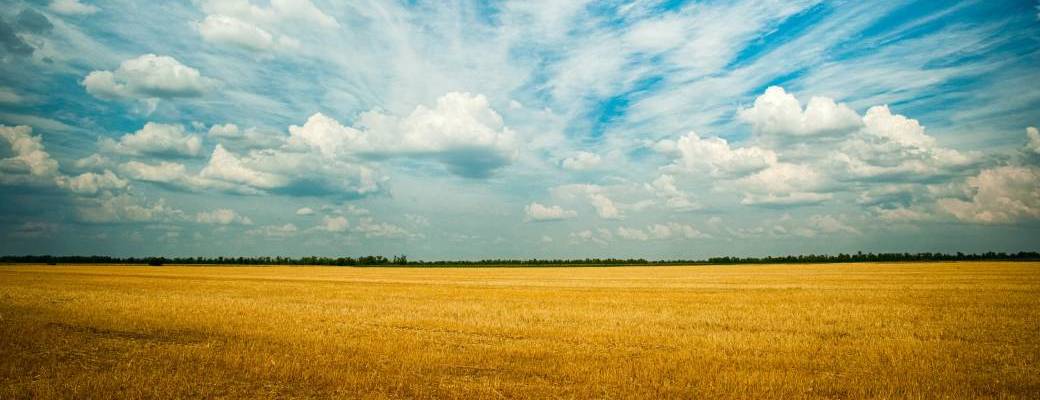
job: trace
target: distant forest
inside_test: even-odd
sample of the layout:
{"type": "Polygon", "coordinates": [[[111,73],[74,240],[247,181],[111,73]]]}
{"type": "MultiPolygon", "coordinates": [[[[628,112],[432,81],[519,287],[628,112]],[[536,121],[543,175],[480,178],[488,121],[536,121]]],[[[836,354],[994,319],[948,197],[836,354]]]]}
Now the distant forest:
{"type": "Polygon", "coordinates": [[[868,253],[858,252],[854,254],[769,256],[765,257],[715,257],[699,260],[661,260],[600,258],[572,259],[488,259],[476,261],[432,261],[410,260],[404,255],[390,258],[379,256],[345,257],[271,257],[267,256],[249,257],[121,257],[99,256],[54,256],[46,255],[0,256],[0,263],[73,264],[140,264],[155,265],[174,264],[197,265],[297,265],[336,266],[455,266],[459,267],[496,266],[596,266],[643,265],[774,264],[844,263],[867,262],[965,261],[1040,261],[1040,252],[1019,252],[1015,253],[993,252],[965,254],[960,252],[954,253],[868,253]]]}

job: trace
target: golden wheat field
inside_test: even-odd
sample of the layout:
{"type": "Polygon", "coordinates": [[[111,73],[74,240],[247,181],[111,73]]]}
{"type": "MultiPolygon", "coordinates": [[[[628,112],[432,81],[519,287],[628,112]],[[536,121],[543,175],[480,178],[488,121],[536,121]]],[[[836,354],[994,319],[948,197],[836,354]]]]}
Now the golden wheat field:
{"type": "Polygon", "coordinates": [[[266,398],[271,397],[432,398],[1040,398],[1040,263],[954,263],[576,268],[426,268],[45,266],[0,266],[0,398],[266,398]]]}

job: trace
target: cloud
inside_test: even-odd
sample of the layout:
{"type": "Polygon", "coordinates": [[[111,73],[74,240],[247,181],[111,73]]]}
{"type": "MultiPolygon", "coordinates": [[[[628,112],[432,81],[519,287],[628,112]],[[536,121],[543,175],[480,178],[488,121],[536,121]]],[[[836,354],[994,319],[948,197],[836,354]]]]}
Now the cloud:
{"type": "Polygon", "coordinates": [[[224,208],[206,212],[201,212],[197,213],[195,218],[196,222],[203,224],[228,225],[252,225],[253,223],[250,218],[240,215],[234,210],[224,208]]]}
{"type": "Polygon", "coordinates": [[[678,158],[667,169],[671,171],[690,173],[705,173],[718,177],[730,177],[747,175],[764,169],[777,162],[777,154],[771,150],[752,146],[736,148],[732,148],[725,139],[716,137],[710,138],[701,138],[696,132],[691,132],[676,141],[666,140],[656,143],[655,148],[658,152],[678,158]]]}
{"type": "Polygon", "coordinates": [[[325,28],[336,28],[340,26],[337,20],[321,11],[309,0],[272,0],[267,8],[252,4],[247,0],[207,0],[201,2],[203,10],[211,14],[222,14],[257,23],[272,24],[284,21],[289,22],[303,22],[325,28]]]}
{"type": "Polygon", "coordinates": [[[573,184],[571,185],[564,185],[553,188],[553,194],[567,200],[572,200],[576,198],[583,198],[595,209],[596,213],[600,218],[607,219],[619,219],[623,216],[618,206],[607,194],[607,189],[601,186],[588,184],[573,184]]]}
{"type": "Polygon", "coordinates": [[[672,222],[664,224],[654,224],[648,225],[645,229],[624,227],[618,227],[616,231],[618,237],[629,240],[639,241],[656,240],[689,239],[697,239],[710,238],[710,235],[703,233],[690,225],[672,222]]]}
{"type": "Polygon", "coordinates": [[[575,171],[580,171],[592,169],[598,167],[602,161],[600,156],[596,154],[582,151],[579,151],[573,155],[564,159],[561,163],[561,166],[565,169],[575,171]]]}
{"type": "Polygon", "coordinates": [[[315,211],[312,209],[308,207],[302,207],[304,208],[299,208],[295,213],[296,215],[301,216],[307,216],[314,215],[315,211]]]}
{"type": "Polygon", "coordinates": [[[10,88],[0,86],[0,104],[5,104],[14,105],[19,104],[23,102],[24,98],[16,92],[10,88]]]}
{"type": "Polygon", "coordinates": [[[120,178],[109,170],[104,170],[101,174],[90,172],[84,173],[74,177],[59,176],[56,181],[58,186],[77,194],[92,195],[108,190],[119,190],[127,188],[128,184],[126,180],[120,178]]]}
{"type": "Polygon", "coordinates": [[[85,222],[94,223],[120,223],[143,222],[172,222],[184,220],[185,216],[183,211],[166,204],[165,200],[161,199],[154,203],[150,203],[143,199],[134,196],[128,193],[119,194],[104,194],[96,198],[81,200],[81,204],[77,208],[80,219],[85,222]]]}
{"type": "Polygon", "coordinates": [[[242,157],[236,155],[228,151],[218,144],[215,148],[208,163],[198,175],[202,178],[238,185],[254,189],[297,196],[326,195],[356,197],[380,192],[382,178],[372,169],[363,165],[346,161],[317,157],[307,152],[293,152],[286,149],[275,149],[255,150],[242,157]]]}
{"type": "Polygon", "coordinates": [[[16,18],[16,22],[17,26],[28,32],[35,34],[41,34],[49,32],[53,29],[53,25],[46,16],[30,8],[26,8],[21,11],[16,18]]]}
{"type": "Polygon", "coordinates": [[[1028,127],[1027,130],[1028,143],[1027,144],[1026,149],[1033,154],[1040,154],[1040,132],[1037,128],[1033,127],[1028,127]]]}
{"type": "Polygon", "coordinates": [[[576,212],[572,210],[566,210],[561,207],[556,205],[548,206],[535,202],[525,206],[525,212],[526,216],[525,220],[530,221],[555,221],[573,218],[577,216],[576,212]]]}
{"type": "Polygon", "coordinates": [[[887,106],[876,106],[870,108],[863,118],[864,126],[860,132],[841,144],[840,148],[830,156],[831,167],[836,171],[844,171],[847,179],[883,181],[906,181],[921,180],[942,176],[956,175],[961,171],[974,165],[977,161],[973,155],[938,146],[935,139],[925,133],[925,128],[916,120],[892,113],[887,106]]]}
{"type": "Polygon", "coordinates": [[[269,225],[247,230],[245,234],[253,236],[264,236],[270,238],[284,238],[296,235],[299,231],[297,227],[294,224],[288,223],[284,225],[269,225]]]}
{"type": "Polygon", "coordinates": [[[808,165],[778,162],[754,174],[734,181],[735,186],[745,192],[741,205],[787,206],[817,204],[829,199],[833,196],[829,193],[816,193],[824,187],[825,176],[808,165]]]}
{"type": "Polygon", "coordinates": [[[741,119],[751,124],[755,135],[780,135],[803,136],[833,135],[847,133],[857,130],[863,123],[858,114],[843,103],[835,103],[832,99],[824,97],[812,97],[804,110],[797,99],[780,87],[772,86],[756,99],[752,107],[740,110],[738,114],[741,119]]]}
{"type": "Polygon", "coordinates": [[[184,65],[172,57],[146,54],[122,62],[116,71],[97,70],[88,74],[81,83],[92,96],[103,99],[119,99],[123,98],[144,99],[153,99],[201,96],[216,85],[216,81],[202,76],[198,70],[184,65]]]}
{"type": "Polygon", "coordinates": [[[349,226],[349,222],[346,217],[340,216],[325,216],[323,219],[321,224],[316,227],[316,229],[328,232],[345,232],[349,226]]]}
{"type": "Polygon", "coordinates": [[[239,136],[240,132],[239,128],[237,125],[230,123],[220,125],[222,124],[216,124],[210,127],[208,134],[211,137],[223,138],[226,137],[235,137],[239,136]]]}
{"type": "Polygon", "coordinates": [[[968,178],[965,183],[966,199],[952,198],[939,199],[938,203],[941,209],[951,214],[961,221],[986,224],[1000,224],[1013,223],[1040,218],[1040,181],[1040,168],[1028,166],[1004,166],[982,170],[978,175],[968,178]]]}
{"type": "Polygon", "coordinates": [[[13,127],[0,125],[0,137],[7,141],[14,156],[0,159],[0,183],[6,184],[33,183],[53,183],[53,179],[58,175],[59,164],[50,155],[45,149],[40,136],[32,134],[32,127],[22,125],[13,127]]]}
{"type": "Polygon", "coordinates": [[[673,175],[663,174],[650,183],[646,184],[646,188],[657,197],[664,200],[666,208],[678,211],[686,211],[695,210],[701,208],[700,204],[690,199],[689,195],[681,190],[676,186],[673,175]]]}
{"type": "Polygon", "coordinates": [[[113,165],[112,160],[97,153],[94,153],[86,157],[76,160],[73,164],[74,167],[82,170],[91,170],[110,167],[113,165]]]}
{"type": "Polygon", "coordinates": [[[363,113],[357,123],[357,127],[346,127],[335,120],[320,113],[312,115],[303,126],[291,126],[289,144],[313,148],[327,158],[350,156],[364,156],[428,158],[442,163],[454,174],[470,178],[487,178],[497,169],[509,164],[517,157],[517,146],[514,133],[504,125],[502,118],[491,108],[485,96],[466,93],[450,92],[438,99],[434,108],[418,105],[413,112],[402,118],[373,111],[363,113]]]}
{"type": "Polygon", "coordinates": [[[269,50],[274,46],[275,42],[272,34],[256,26],[232,17],[221,15],[209,15],[202,22],[197,24],[196,28],[204,39],[209,42],[234,46],[253,51],[269,50]]]}
{"type": "Polygon", "coordinates": [[[196,157],[201,154],[202,146],[202,139],[196,135],[186,133],[183,126],[147,122],[143,128],[131,134],[124,135],[117,141],[106,138],[101,141],[101,147],[107,151],[134,156],[149,155],[165,157],[196,157]]]}
{"type": "Polygon", "coordinates": [[[284,136],[277,133],[267,133],[259,131],[255,128],[242,129],[235,124],[231,123],[212,125],[208,131],[208,137],[217,140],[226,146],[239,149],[252,149],[277,147],[284,143],[284,136]]]}
{"type": "Polygon", "coordinates": [[[368,238],[413,238],[422,236],[414,234],[399,226],[383,222],[376,222],[372,217],[363,217],[355,230],[368,238]]]}
{"type": "Polygon", "coordinates": [[[99,11],[98,7],[91,5],[82,3],[78,0],[52,0],[48,7],[50,10],[60,14],[71,15],[88,15],[93,14],[99,11]]]}

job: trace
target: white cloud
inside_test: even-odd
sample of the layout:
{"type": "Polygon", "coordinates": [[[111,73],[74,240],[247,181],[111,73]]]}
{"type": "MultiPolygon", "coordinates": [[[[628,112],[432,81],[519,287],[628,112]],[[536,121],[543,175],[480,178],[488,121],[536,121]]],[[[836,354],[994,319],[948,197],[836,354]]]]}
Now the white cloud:
{"type": "Polygon", "coordinates": [[[274,174],[256,170],[245,165],[243,161],[233,154],[225,150],[219,143],[215,148],[207,165],[199,175],[204,178],[221,180],[230,183],[239,184],[261,189],[271,189],[287,185],[289,181],[285,178],[274,174]]]}
{"type": "Polygon", "coordinates": [[[752,107],[741,110],[738,114],[741,119],[751,124],[755,133],[761,135],[780,135],[803,136],[829,135],[848,133],[856,130],[864,124],[858,114],[843,103],[835,103],[832,99],[824,97],[812,97],[804,110],[797,99],[780,87],[772,86],[756,99],[752,107]]]}
{"type": "Polygon", "coordinates": [[[308,152],[293,152],[288,149],[268,149],[252,151],[244,156],[240,157],[228,151],[218,144],[215,148],[208,164],[198,175],[202,178],[224,182],[265,191],[277,191],[281,193],[293,195],[335,195],[351,197],[366,195],[380,191],[383,179],[373,170],[363,165],[334,159],[323,159],[308,152]]]}
{"type": "Polygon", "coordinates": [[[58,186],[78,194],[93,195],[106,190],[117,190],[126,188],[129,183],[125,180],[120,178],[109,170],[104,170],[101,174],[90,172],[84,173],[74,177],[59,176],[56,180],[58,186]]]}
{"type": "Polygon", "coordinates": [[[354,155],[407,156],[433,159],[442,163],[452,172],[460,176],[478,178],[486,177],[495,170],[512,162],[517,156],[517,146],[514,133],[504,125],[502,118],[491,108],[485,96],[466,93],[450,92],[439,98],[434,109],[419,104],[408,116],[401,118],[375,111],[363,113],[357,122],[357,128],[344,126],[337,121],[320,113],[312,115],[303,126],[291,126],[289,144],[313,148],[326,158],[340,158],[354,155]]]}
{"type": "Polygon", "coordinates": [[[618,236],[624,239],[637,241],[658,240],[689,239],[697,239],[710,238],[710,235],[703,233],[690,225],[671,222],[663,224],[654,224],[648,225],[645,229],[625,227],[618,227],[616,231],[618,236]]]}
{"type": "Polygon", "coordinates": [[[209,14],[219,14],[231,16],[256,23],[267,24],[273,24],[281,22],[303,22],[325,28],[336,28],[340,26],[337,20],[321,11],[309,0],[272,0],[267,7],[255,5],[247,0],[207,0],[202,2],[202,9],[209,14]]]}
{"type": "Polygon", "coordinates": [[[6,87],[0,86],[0,104],[8,104],[13,105],[22,103],[23,97],[11,89],[6,87]]]}
{"type": "Polygon", "coordinates": [[[238,126],[231,123],[225,124],[216,124],[210,127],[208,134],[211,137],[223,138],[224,137],[235,137],[239,136],[240,131],[238,126]]]}
{"type": "Polygon", "coordinates": [[[57,161],[53,159],[43,146],[41,136],[32,134],[32,127],[22,125],[13,127],[0,125],[0,137],[7,141],[13,155],[12,157],[0,159],[0,183],[8,184],[25,183],[51,183],[53,178],[57,176],[59,166],[57,161]]]}
{"type": "Polygon", "coordinates": [[[349,226],[349,222],[346,217],[340,216],[325,216],[322,221],[321,224],[316,227],[316,229],[329,232],[345,232],[349,226]]]}
{"type": "Polygon", "coordinates": [[[668,169],[676,172],[695,173],[707,173],[715,177],[741,176],[760,171],[777,162],[777,154],[770,150],[752,146],[748,147],[732,148],[725,139],[716,137],[703,139],[694,132],[690,132],[676,141],[667,140],[659,142],[655,145],[655,149],[662,153],[678,157],[668,169]]]}
{"type": "Polygon", "coordinates": [[[734,182],[735,186],[744,191],[745,195],[741,203],[747,205],[798,205],[818,203],[829,199],[833,196],[828,193],[817,193],[824,185],[825,177],[810,166],[805,165],[781,162],[773,165],[752,175],[740,179],[734,182]]]}
{"type": "Polygon", "coordinates": [[[666,208],[672,209],[678,211],[688,211],[701,208],[701,205],[690,199],[689,195],[681,190],[676,185],[673,175],[663,174],[650,183],[646,185],[646,188],[657,197],[664,200],[666,208]]]}
{"type": "Polygon", "coordinates": [[[568,219],[577,216],[576,212],[572,210],[566,210],[557,205],[548,206],[535,202],[525,206],[526,221],[554,221],[568,219]]]}
{"type": "Polygon", "coordinates": [[[172,57],[146,54],[135,58],[124,61],[115,71],[101,70],[93,71],[84,78],[82,84],[91,95],[104,99],[134,98],[139,99],[150,99],[201,96],[216,84],[214,80],[202,76],[198,70],[184,65],[172,57]]]}
{"type": "Polygon", "coordinates": [[[355,230],[368,238],[413,238],[418,236],[399,226],[383,222],[377,222],[369,217],[363,217],[355,230]]]}
{"type": "Polygon", "coordinates": [[[605,219],[616,219],[621,217],[620,212],[612,200],[602,193],[588,193],[588,199],[590,203],[595,209],[598,216],[605,219]]]}
{"type": "Polygon", "coordinates": [[[299,231],[297,227],[294,224],[288,223],[284,225],[268,225],[245,231],[247,235],[258,236],[264,236],[270,238],[283,238],[296,235],[299,231]]]}
{"type": "Polygon", "coordinates": [[[855,228],[835,217],[830,215],[814,215],[809,217],[808,225],[820,233],[835,234],[840,234],[840,233],[857,235],[861,233],[855,228]]]}
{"type": "Polygon", "coordinates": [[[600,166],[602,160],[600,156],[594,153],[579,151],[573,155],[564,159],[561,163],[561,166],[565,169],[576,171],[588,170],[600,166]]]}
{"type": "Polygon", "coordinates": [[[77,168],[83,170],[92,170],[114,166],[112,160],[97,153],[94,153],[86,157],[77,160],[72,164],[77,168]]]}
{"type": "Polygon", "coordinates": [[[98,7],[91,5],[82,3],[78,0],[52,0],[48,7],[51,10],[60,14],[71,15],[86,15],[93,14],[99,11],[98,7]]]}
{"type": "Polygon", "coordinates": [[[308,207],[302,207],[304,208],[299,208],[295,213],[296,215],[301,216],[307,216],[314,215],[315,211],[312,209],[308,207]]]}
{"type": "Polygon", "coordinates": [[[107,138],[101,141],[102,149],[117,153],[137,156],[144,155],[150,155],[172,157],[195,157],[201,155],[202,145],[202,139],[195,135],[186,133],[182,125],[171,125],[147,122],[143,128],[131,134],[124,135],[117,141],[107,138]]]}
{"type": "Polygon", "coordinates": [[[254,25],[230,16],[220,15],[209,15],[201,22],[195,25],[204,40],[209,42],[235,46],[253,51],[262,51],[271,49],[276,43],[272,34],[254,25]]]}
{"type": "Polygon", "coordinates": [[[937,200],[940,208],[953,215],[960,220],[968,222],[988,224],[1013,223],[1024,220],[1040,218],[1040,177],[1040,168],[1025,166],[1005,166],[982,170],[978,175],[966,179],[965,189],[968,195],[966,200],[957,198],[945,198],[937,200]]]}
{"type": "Polygon", "coordinates": [[[251,219],[241,215],[233,210],[224,208],[226,209],[218,209],[207,212],[201,212],[197,213],[195,218],[196,222],[203,224],[228,225],[236,224],[237,225],[252,225],[253,223],[251,219]]]}
{"type": "Polygon", "coordinates": [[[96,223],[158,222],[168,222],[184,220],[184,212],[180,210],[167,205],[163,199],[153,203],[149,203],[128,193],[120,194],[104,194],[96,199],[83,200],[81,205],[77,207],[79,218],[85,222],[96,223]]]}
{"type": "Polygon", "coordinates": [[[1028,127],[1027,130],[1028,143],[1026,148],[1030,152],[1034,154],[1040,154],[1040,131],[1035,127],[1028,127]]]}
{"type": "Polygon", "coordinates": [[[572,200],[576,198],[583,198],[595,209],[596,213],[600,218],[607,219],[618,219],[623,217],[618,205],[607,195],[607,190],[602,186],[587,184],[573,184],[571,185],[564,185],[553,188],[553,194],[567,200],[572,200]]]}

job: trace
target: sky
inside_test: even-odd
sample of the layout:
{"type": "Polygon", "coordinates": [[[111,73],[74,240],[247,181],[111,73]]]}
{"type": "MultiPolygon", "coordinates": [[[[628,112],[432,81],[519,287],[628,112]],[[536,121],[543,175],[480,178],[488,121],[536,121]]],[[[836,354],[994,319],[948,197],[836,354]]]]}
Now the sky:
{"type": "Polygon", "coordinates": [[[1040,5],[1034,0],[922,1],[428,1],[220,0],[173,1],[3,0],[0,26],[0,254],[221,256],[318,256],[405,255],[413,259],[633,257],[663,259],[852,252],[1034,251],[1040,249],[1040,24],[1040,5]]]}

